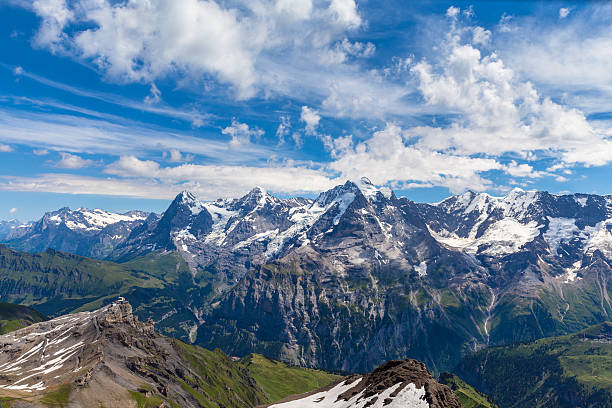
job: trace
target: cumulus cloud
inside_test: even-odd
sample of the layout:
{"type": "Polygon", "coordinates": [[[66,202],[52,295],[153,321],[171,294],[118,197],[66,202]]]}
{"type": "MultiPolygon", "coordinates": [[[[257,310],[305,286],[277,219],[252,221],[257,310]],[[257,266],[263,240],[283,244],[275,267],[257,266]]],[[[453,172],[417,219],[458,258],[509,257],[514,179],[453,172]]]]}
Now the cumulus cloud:
{"type": "Polygon", "coordinates": [[[460,12],[460,10],[459,8],[454,6],[450,6],[447,10],[446,12],[446,16],[449,17],[453,18],[458,16],[460,12]]]}
{"type": "Polygon", "coordinates": [[[12,216],[14,214],[19,210],[16,207],[14,207],[10,209],[9,212],[12,216]]]}
{"type": "Polygon", "coordinates": [[[245,123],[241,123],[233,119],[231,125],[227,127],[222,130],[222,134],[230,136],[229,146],[233,148],[238,148],[247,145],[251,143],[251,138],[258,138],[264,135],[265,132],[263,130],[249,127],[249,125],[245,123]]]}
{"type": "Polygon", "coordinates": [[[357,6],[354,0],[332,0],[329,9],[334,15],[338,23],[344,26],[348,26],[350,28],[356,28],[360,26],[362,22],[361,18],[357,11],[357,6]]]}
{"type": "MultiPolygon", "coordinates": [[[[612,161],[612,142],[607,131],[593,127],[582,111],[556,102],[540,93],[534,84],[506,64],[498,54],[481,49],[491,41],[492,32],[462,23],[460,9],[452,7],[446,13],[451,20],[449,33],[436,48],[438,52],[434,58],[410,64],[411,73],[425,104],[444,118],[441,125],[434,124],[403,128],[395,124],[390,124],[354,146],[333,153],[334,160],[329,167],[352,179],[365,174],[378,184],[390,183],[408,188],[422,186],[445,186],[455,193],[466,189],[483,190],[493,187],[492,176],[502,174],[527,181],[543,177],[556,177],[557,181],[566,179],[553,172],[577,165],[586,166],[604,165],[612,161]],[[534,163],[543,158],[557,162],[547,171],[537,170],[534,163]],[[521,158],[508,161],[507,157],[521,158]]],[[[326,141],[327,150],[333,150],[331,141],[326,141]]]]}
{"type": "Polygon", "coordinates": [[[169,162],[174,163],[184,162],[187,161],[191,161],[194,159],[194,155],[190,154],[183,154],[180,150],[176,149],[170,149],[170,151],[162,153],[162,157],[165,159],[169,162]]]}
{"type": "Polygon", "coordinates": [[[551,94],[589,113],[607,112],[612,99],[612,88],[610,84],[609,64],[612,59],[612,26],[610,18],[612,7],[608,2],[587,3],[580,11],[572,12],[572,18],[561,24],[547,25],[539,24],[540,19],[524,18],[515,18],[513,25],[515,29],[503,34],[496,42],[501,56],[517,71],[551,94]]]}
{"type": "Polygon", "coordinates": [[[480,173],[503,168],[495,159],[477,158],[441,153],[420,147],[410,143],[410,134],[395,124],[388,124],[385,128],[374,133],[372,137],[341,154],[329,167],[352,179],[356,179],[366,174],[376,184],[396,183],[403,186],[407,182],[415,182],[419,184],[446,186],[453,192],[462,191],[467,188],[483,190],[492,186],[491,181],[481,177],[480,173]]]}
{"type": "Polygon", "coordinates": [[[84,159],[80,156],[64,152],[60,152],[61,159],[56,163],[55,162],[55,167],[65,169],[78,169],[88,167],[93,165],[96,163],[92,160],[88,159],[84,159]]]}
{"type": "Polygon", "coordinates": [[[411,129],[418,138],[421,146],[438,151],[446,151],[468,155],[478,154],[497,155],[512,152],[524,156],[536,151],[541,151],[546,155],[557,158],[567,163],[580,163],[588,165],[602,165],[612,161],[612,143],[607,137],[592,126],[580,110],[561,105],[540,94],[531,82],[523,80],[494,53],[485,54],[472,44],[464,44],[453,35],[450,39],[440,62],[435,65],[422,61],[413,66],[412,71],[418,81],[418,87],[426,103],[443,111],[456,113],[456,118],[447,126],[424,126],[411,129]]]}
{"type": "Polygon", "coordinates": [[[305,47],[324,55],[336,38],[360,26],[362,22],[355,0],[333,0],[329,3],[314,3],[310,0],[264,0],[255,2],[244,0],[229,3],[213,0],[163,0],[114,2],[109,0],[92,1],[38,0],[30,7],[42,20],[35,44],[94,63],[110,79],[121,82],[151,82],[155,79],[178,73],[192,78],[196,83],[211,77],[234,88],[237,98],[248,98],[254,96],[265,79],[258,60],[267,58],[268,52],[305,47]]]}
{"type": "Polygon", "coordinates": [[[312,135],[316,134],[316,131],[320,121],[321,117],[317,111],[307,106],[302,106],[300,120],[305,123],[305,130],[307,134],[312,135]]]}
{"type": "Polygon", "coordinates": [[[13,150],[14,149],[10,146],[5,144],[1,144],[0,142],[0,152],[12,152],[13,150]]]}
{"type": "Polygon", "coordinates": [[[33,10],[44,19],[43,20],[35,38],[35,42],[40,46],[45,46],[51,48],[51,50],[56,51],[58,46],[67,38],[63,31],[67,24],[73,20],[74,16],[72,10],[68,8],[67,0],[37,0],[32,3],[33,10]]]}
{"type": "Polygon", "coordinates": [[[313,10],[313,5],[312,0],[277,0],[274,7],[277,12],[281,15],[286,16],[294,20],[305,20],[310,18],[313,10]]]}
{"type": "Polygon", "coordinates": [[[564,18],[568,17],[571,11],[571,9],[569,8],[560,8],[559,11],[559,17],[560,19],[564,19],[564,18]]]}

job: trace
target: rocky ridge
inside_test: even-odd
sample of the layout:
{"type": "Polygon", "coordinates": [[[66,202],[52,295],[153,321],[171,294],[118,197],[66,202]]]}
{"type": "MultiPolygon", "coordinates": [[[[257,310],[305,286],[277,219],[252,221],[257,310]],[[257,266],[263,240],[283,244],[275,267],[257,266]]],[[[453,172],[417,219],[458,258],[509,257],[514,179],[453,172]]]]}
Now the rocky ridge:
{"type": "Polygon", "coordinates": [[[120,243],[127,239],[133,229],[155,214],[139,211],[132,211],[120,214],[97,209],[92,210],[84,208],[73,210],[66,207],[56,211],[46,213],[41,219],[35,222],[16,226],[4,235],[0,234],[0,239],[5,242],[10,242],[13,248],[30,252],[44,251],[48,248],[69,252],[74,254],[102,259],[109,257],[120,243]]]}
{"type": "Polygon", "coordinates": [[[420,408],[461,408],[459,401],[450,388],[437,382],[423,364],[415,360],[408,359],[404,361],[390,361],[376,368],[373,372],[363,375],[355,375],[344,379],[336,384],[305,395],[292,397],[271,406],[269,408],[363,408],[367,407],[374,408],[403,408],[407,407],[420,408]]]}
{"type": "MultiPolygon", "coordinates": [[[[67,315],[21,329],[0,337],[0,396],[11,402],[13,407],[36,407],[45,405],[64,395],[69,395],[62,403],[74,407],[104,406],[109,407],[136,407],[138,401],[146,401],[149,407],[200,407],[203,402],[215,397],[207,396],[202,388],[201,373],[190,359],[195,358],[179,342],[155,333],[152,322],[139,322],[132,313],[132,305],[121,299],[95,312],[83,312],[67,315]]],[[[225,395],[217,397],[232,402],[227,406],[248,408],[264,401],[255,383],[246,373],[235,369],[231,377],[236,382],[235,389],[224,391],[225,395]]],[[[225,367],[219,365],[218,376],[223,375],[225,367]]],[[[211,380],[207,380],[205,384],[212,385],[211,380]]]]}

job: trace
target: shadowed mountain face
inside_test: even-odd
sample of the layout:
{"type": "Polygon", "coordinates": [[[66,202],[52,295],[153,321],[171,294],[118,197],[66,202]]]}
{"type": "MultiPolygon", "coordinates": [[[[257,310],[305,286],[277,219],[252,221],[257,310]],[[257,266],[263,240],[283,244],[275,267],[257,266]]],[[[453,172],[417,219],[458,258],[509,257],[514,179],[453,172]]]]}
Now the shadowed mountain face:
{"type": "MultiPolygon", "coordinates": [[[[139,265],[145,272],[148,259],[173,253],[184,261],[188,272],[169,284],[147,291],[137,290],[125,296],[138,303],[139,314],[145,315],[151,303],[158,309],[162,298],[165,312],[154,318],[207,347],[219,347],[236,356],[258,351],[296,364],[365,373],[385,360],[412,357],[425,361],[435,372],[451,369],[463,355],[489,345],[504,344],[572,332],[608,319],[612,312],[608,282],[612,274],[612,197],[580,194],[563,195],[515,190],[503,198],[469,192],[435,204],[418,204],[372,185],[367,179],[347,183],[320,194],[316,199],[279,199],[258,187],[240,199],[201,202],[191,193],[181,192],[162,216],[149,215],[109,251],[107,258],[139,265]]],[[[15,247],[29,241],[27,234],[10,242],[15,247]]],[[[177,273],[169,268],[154,275],[158,278],[177,273]]]]}

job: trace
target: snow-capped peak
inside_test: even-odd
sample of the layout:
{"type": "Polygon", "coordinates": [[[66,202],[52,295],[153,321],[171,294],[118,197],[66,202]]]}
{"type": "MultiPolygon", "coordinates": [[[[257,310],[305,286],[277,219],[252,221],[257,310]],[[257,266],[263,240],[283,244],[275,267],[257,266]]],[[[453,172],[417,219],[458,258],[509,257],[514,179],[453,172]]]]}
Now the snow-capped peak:
{"type": "Polygon", "coordinates": [[[188,191],[184,190],[176,196],[174,202],[179,203],[183,206],[187,207],[194,216],[200,213],[204,207],[202,203],[193,192],[188,191]]]}
{"type": "Polygon", "coordinates": [[[74,210],[65,207],[57,211],[51,213],[47,213],[43,218],[47,223],[55,225],[63,224],[68,228],[72,230],[99,231],[108,226],[120,222],[133,222],[146,219],[147,213],[132,211],[122,214],[114,213],[99,209],[93,209],[81,208],[74,210]]]}
{"type": "Polygon", "coordinates": [[[378,197],[378,193],[382,194],[385,198],[390,199],[392,195],[392,190],[387,187],[382,187],[380,188],[376,186],[366,177],[361,177],[359,181],[354,182],[361,191],[364,196],[370,201],[376,200],[378,197]]]}

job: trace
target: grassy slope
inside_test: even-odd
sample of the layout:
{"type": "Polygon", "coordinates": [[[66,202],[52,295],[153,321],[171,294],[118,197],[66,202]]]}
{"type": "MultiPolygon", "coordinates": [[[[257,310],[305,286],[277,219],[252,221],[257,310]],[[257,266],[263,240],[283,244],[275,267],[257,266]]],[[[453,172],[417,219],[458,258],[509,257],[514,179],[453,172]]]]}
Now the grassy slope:
{"type": "Polygon", "coordinates": [[[602,323],[575,334],[541,339],[533,342],[483,350],[464,358],[456,370],[458,374],[490,395],[503,407],[522,407],[526,406],[559,408],[580,406],[589,407],[607,407],[612,398],[612,323],[602,323]]]}
{"type": "Polygon", "coordinates": [[[212,278],[201,271],[194,276],[178,252],[154,252],[122,264],[93,259],[51,250],[35,254],[18,252],[0,244],[0,300],[34,307],[41,312],[52,317],[76,311],[97,309],[118,296],[124,296],[129,300],[140,319],[145,320],[149,317],[160,323],[157,328],[160,333],[185,340],[197,319],[187,305],[194,303],[202,304],[212,293],[212,278]]]}
{"type": "Polygon", "coordinates": [[[24,306],[7,303],[0,303],[0,335],[5,334],[10,332],[47,319],[45,316],[35,310],[24,306]]]}
{"type": "Polygon", "coordinates": [[[175,345],[182,358],[188,362],[197,374],[194,378],[179,379],[183,388],[187,391],[204,407],[215,408],[219,406],[230,407],[252,407],[267,402],[263,391],[249,374],[248,370],[242,366],[233,362],[228,356],[219,350],[211,351],[176,340],[175,345]]]}
{"type": "Polygon", "coordinates": [[[291,395],[305,393],[326,386],[342,377],[319,370],[289,366],[280,362],[270,359],[258,354],[251,354],[240,360],[240,364],[247,368],[252,376],[265,392],[268,402],[274,402],[291,395]]]}
{"type": "Polygon", "coordinates": [[[458,398],[461,404],[462,408],[497,408],[498,406],[494,403],[491,400],[488,396],[476,390],[456,375],[444,372],[440,376],[439,382],[450,387],[458,398]]]}
{"type": "Polygon", "coordinates": [[[143,272],[132,270],[123,265],[92,259],[51,250],[36,254],[31,254],[14,251],[0,244],[0,293],[6,300],[27,305],[38,305],[37,309],[43,313],[51,315],[59,315],[83,307],[95,308],[105,299],[127,292],[130,288],[137,287],[154,288],[164,286],[162,281],[143,272]]]}

